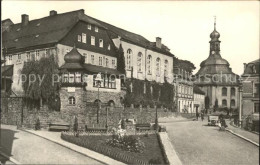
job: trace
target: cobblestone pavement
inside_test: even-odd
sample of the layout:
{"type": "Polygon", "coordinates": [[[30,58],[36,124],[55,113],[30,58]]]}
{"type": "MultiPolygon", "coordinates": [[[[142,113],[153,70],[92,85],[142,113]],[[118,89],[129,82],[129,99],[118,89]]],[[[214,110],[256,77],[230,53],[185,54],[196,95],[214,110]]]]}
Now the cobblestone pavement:
{"type": "Polygon", "coordinates": [[[1,143],[3,147],[1,149],[6,155],[10,155],[14,159],[23,164],[89,164],[93,165],[98,164],[103,164],[93,159],[88,157],[87,157],[79,153],[62,146],[26,132],[17,130],[15,126],[1,126],[1,143]]]}
{"type": "Polygon", "coordinates": [[[177,122],[161,123],[166,126],[169,137],[178,156],[183,164],[193,164],[191,165],[200,164],[210,165],[217,164],[240,164],[246,165],[259,164],[259,147],[256,146],[228,132],[219,131],[218,127],[207,126],[207,120],[202,121],[197,121],[177,122]]]}

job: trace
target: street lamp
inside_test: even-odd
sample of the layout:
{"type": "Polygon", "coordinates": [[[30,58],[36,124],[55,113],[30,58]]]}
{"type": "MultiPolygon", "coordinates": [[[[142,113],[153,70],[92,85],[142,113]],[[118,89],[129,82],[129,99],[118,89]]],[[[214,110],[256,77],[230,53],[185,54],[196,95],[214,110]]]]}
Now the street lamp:
{"type": "Polygon", "coordinates": [[[99,110],[100,106],[99,95],[99,89],[101,85],[102,77],[101,79],[101,75],[102,74],[98,73],[96,79],[95,80],[97,84],[98,90],[98,102],[97,107],[98,105],[97,110],[97,125],[99,122],[99,110]]]}
{"type": "Polygon", "coordinates": [[[158,128],[158,118],[157,107],[157,103],[158,102],[154,101],[155,111],[156,109],[155,118],[155,126],[154,128],[157,132],[158,128]]]}
{"type": "Polygon", "coordinates": [[[241,129],[242,121],[242,101],[243,87],[242,80],[243,80],[241,76],[238,80],[239,80],[239,126],[241,129]]]}

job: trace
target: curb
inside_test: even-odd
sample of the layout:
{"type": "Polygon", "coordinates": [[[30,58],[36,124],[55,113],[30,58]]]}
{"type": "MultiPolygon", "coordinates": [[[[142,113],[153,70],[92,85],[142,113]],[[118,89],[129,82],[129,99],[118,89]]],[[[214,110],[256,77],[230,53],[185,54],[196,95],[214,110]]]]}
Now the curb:
{"type": "MultiPolygon", "coordinates": [[[[88,154],[87,154],[84,152],[74,149],[73,147],[67,146],[53,139],[44,137],[44,136],[39,135],[32,132],[28,130],[22,129],[21,130],[34,135],[42,138],[57,144],[64,147],[81,154],[88,157],[105,164],[118,165],[125,165],[124,163],[113,159],[107,156],[103,155],[99,153],[86,148],[81,147],[82,148],[86,150],[88,150],[92,152],[92,153],[97,155],[101,157],[109,160],[109,164],[108,162],[101,159],[97,159],[95,156],[88,154]]],[[[74,144],[71,143],[71,145],[75,145],[75,146],[79,147],[81,146],[78,146],[74,144]]],[[[68,141],[67,143],[69,143],[68,141]]]]}
{"type": "Polygon", "coordinates": [[[233,132],[232,130],[226,128],[227,131],[245,140],[259,147],[259,144],[245,137],[233,132]]]}
{"type": "Polygon", "coordinates": [[[175,151],[174,147],[172,145],[172,143],[171,143],[167,133],[165,132],[159,132],[159,135],[160,139],[159,137],[160,142],[162,145],[163,151],[165,154],[166,158],[168,161],[169,165],[182,165],[182,163],[179,158],[176,152],[175,151]]]}
{"type": "MultiPolygon", "coordinates": [[[[241,128],[233,124],[233,122],[230,122],[230,125],[236,128],[242,129],[241,128]]],[[[245,130],[246,131],[259,135],[259,133],[258,132],[245,130]]]]}
{"type": "Polygon", "coordinates": [[[0,155],[1,155],[6,158],[10,161],[15,164],[22,164],[20,162],[9,156],[4,153],[5,152],[0,151],[0,155]]]}

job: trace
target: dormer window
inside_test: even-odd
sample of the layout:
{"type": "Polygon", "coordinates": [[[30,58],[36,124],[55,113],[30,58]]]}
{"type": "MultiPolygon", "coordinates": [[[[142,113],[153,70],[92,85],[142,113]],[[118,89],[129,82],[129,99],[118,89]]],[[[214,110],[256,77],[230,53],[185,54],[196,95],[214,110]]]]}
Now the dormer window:
{"type": "Polygon", "coordinates": [[[34,36],[37,38],[40,36],[38,35],[34,36]]]}
{"type": "Polygon", "coordinates": [[[89,23],[87,26],[90,31],[91,29],[91,25],[89,23]]]}
{"type": "Polygon", "coordinates": [[[16,42],[19,40],[17,39],[13,40],[16,42]]]}
{"type": "Polygon", "coordinates": [[[110,43],[108,46],[108,50],[110,50],[110,43]]]}
{"type": "Polygon", "coordinates": [[[95,45],[95,37],[93,36],[91,36],[91,45],[95,45]]]}
{"type": "Polygon", "coordinates": [[[99,47],[103,48],[103,40],[101,39],[99,39],[99,47]]]}
{"type": "Polygon", "coordinates": [[[99,27],[95,26],[95,32],[98,32],[98,28],[99,27]]]}
{"type": "Polygon", "coordinates": [[[86,34],[84,33],[82,33],[82,43],[86,43],[86,34]]]}
{"type": "Polygon", "coordinates": [[[40,23],[39,23],[35,26],[40,26],[40,23]]]}
{"type": "Polygon", "coordinates": [[[78,35],[78,42],[81,42],[81,35],[78,35]]]}
{"type": "Polygon", "coordinates": [[[19,27],[16,31],[17,31],[17,32],[21,30],[19,27]]]}

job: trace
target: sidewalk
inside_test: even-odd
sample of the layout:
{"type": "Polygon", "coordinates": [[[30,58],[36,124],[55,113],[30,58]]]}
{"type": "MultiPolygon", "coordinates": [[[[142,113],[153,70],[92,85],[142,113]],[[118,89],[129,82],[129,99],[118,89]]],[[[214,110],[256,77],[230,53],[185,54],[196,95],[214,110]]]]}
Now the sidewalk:
{"type": "Polygon", "coordinates": [[[93,151],[68,142],[61,139],[61,133],[59,132],[53,132],[41,130],[42,131],[28,130],[22,130],[27,132],[43,138],[60,145],[77,152],[82,154],[99,161],[106,164],[115,165],[123,165],[125,164],[121,162],[113,159],[109,157],[93,151]]]}
{"type": "Polygon", "coordinates": [[[234,126],[230,124],[231,121],[230,120],[226,120],[227,126],[228,124],[227,130],[236,135],[248,141],[251,141],[257,145],[257,143],[259,147],[259,135],[255,133],[250,132],[234,126]]]}

